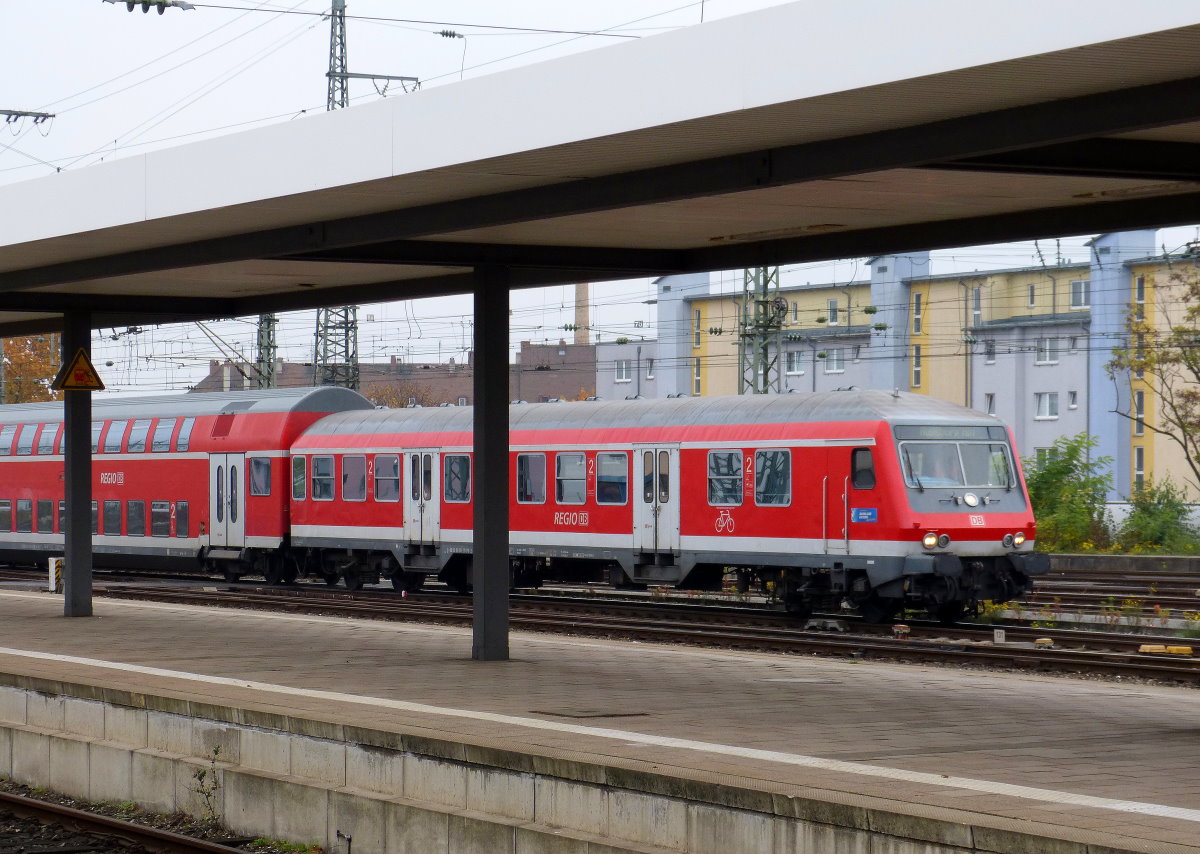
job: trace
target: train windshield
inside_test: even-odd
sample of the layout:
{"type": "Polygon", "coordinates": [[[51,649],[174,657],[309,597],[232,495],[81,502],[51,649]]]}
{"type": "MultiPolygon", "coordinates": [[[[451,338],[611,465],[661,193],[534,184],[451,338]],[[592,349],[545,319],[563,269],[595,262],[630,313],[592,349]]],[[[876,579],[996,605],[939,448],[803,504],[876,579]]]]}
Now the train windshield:
{"type": "Polygon", "coordinates": [[[1007,443],[989,442],[916,441],[900,443],[900,454],[907,485],[919,488],[944,487],[986,487],[1011,488],[1016,481],[1007,443]]]}

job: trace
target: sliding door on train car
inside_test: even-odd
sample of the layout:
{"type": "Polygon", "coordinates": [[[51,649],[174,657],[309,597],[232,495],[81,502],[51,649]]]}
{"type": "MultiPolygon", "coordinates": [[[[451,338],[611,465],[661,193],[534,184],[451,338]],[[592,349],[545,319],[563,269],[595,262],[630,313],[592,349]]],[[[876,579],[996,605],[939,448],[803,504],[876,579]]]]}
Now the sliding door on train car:
{"type": "Polygon", "coordinates": [[[408,488],[404,491],[405,499],[405,537],[409,543],[433,544],[437,542],[440,532],[440,512],[439,480],[437,471],[439,452],[435,449],[419,449],[405,454],[408,488]]]}
{"type": "Polygon", "coordinates": [[[824,550],[825,554],[844,554],[849,552],[850,495],[851,475],[850,467],[851,447],[831,446],[826,449],[827,460],[822,481],[822,507],[824,550]]]}
{"type": "Polygon", "coordinates": [[[677,552],[680,546],[679,473],[679,450],[677,445],[634,445],[635,484],[640,484],[640,489],[634,493],[634,550],[644,552],[677,552]]]}
{"type": "Polygon", "coordinates": [[[214,547],[241,548],[245,546],[245,524],[244,503],[246,476],[244,454],[210,454],[210,473],[209,544],[214,547]]]}

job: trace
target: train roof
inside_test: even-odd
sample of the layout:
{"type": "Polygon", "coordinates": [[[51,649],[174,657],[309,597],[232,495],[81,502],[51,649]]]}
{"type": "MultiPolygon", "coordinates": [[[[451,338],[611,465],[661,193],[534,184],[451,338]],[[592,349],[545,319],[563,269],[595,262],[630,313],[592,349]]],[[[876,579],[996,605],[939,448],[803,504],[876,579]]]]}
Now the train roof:
{"type": "MultiPolygon", "coordinates": [[[[1003,424],[998,418],[942,400],[921,395],[870,390],[853,390],[772,395],[696,397],[655,400],[643,399],[634,400],[517,404],[510,406],[511,430],[564,430],[746,424],[751,423],[810,423],[884,421],[895,424],[974,424],[994,426],[1003,424]]],[[[414,432],[471,431],[473,407],[438,407],[395,409],[337,413],[321,419],[304,432],[309,436],[359,435],[380,432],[414,432]]]]}
{"type": "MultiPolygon", "coordinates": [[[[286,389],[259,389],[238,391],[130,397],[111,395],[96,395],[92,401],[92,420],[113,420],[162,417],[178,417],[242,413],[323,412],[374,409],[374,404],[356,392],[337,387],[286,389]]],[[[63,417],[63,403],[59,401],[0,406],[0,423],[25,423],[61,421],[63,417]]]]}

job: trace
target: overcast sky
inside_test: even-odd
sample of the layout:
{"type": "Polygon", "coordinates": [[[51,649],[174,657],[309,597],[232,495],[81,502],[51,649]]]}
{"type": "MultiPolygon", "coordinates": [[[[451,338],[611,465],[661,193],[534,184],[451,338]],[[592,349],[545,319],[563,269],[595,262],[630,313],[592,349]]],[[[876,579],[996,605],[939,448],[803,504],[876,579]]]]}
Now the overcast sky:
{"type": "MultiPolygon", "coordinates": [[[[327,18],[292,13],[328,11],[329,0],[218,0],[189,11],[169,9],[161,16],[94,0],[4,0],[6,43],[0,54],[0,108],[57,113],[56,119],[39,125],[27,120],[0,128],[0,185],[152,149],[298,117],[325,109],[330,28],[327,18]]],[[[777,4],[779,0],[508,0],[347,0],[349,71],[417,77],[425,89],[581,50],[602,49],[611,44],[777,4]],[[442,37],[443,29],[464,37],[442,37]]],[[[184,388],[204,375],[209,360],[240,352],[253,359],[253,322],[165,327],[98,340],[96,355],[107,383],[121,391],[184,388]]],[[[360,353],[362,360],[386,360],[391,354],[424,361],[460,356],[470,337],[469,304],[459,298],[360,308],[360,353]]],[[[593,326],[600,339],[655,334],[650,282],[593,285],[593,326]]],[[[570,316],[573,294],[567,287],[514,294],[513,339],[557,340],[570,316]]],[[[1038,263],[1032,244],[1013,244],[936,253],[933,273],[1038,263]]],[[[281,352],[288,360],[311,360],[314,323],[312,312],[284,316],[281,321],[281,352]]],[[[862,274],[860,258],[785,269],[784,283],[850,280],[862,274]]],[[[352,104],[405,95],[397,83],[381,94],[370,81],[351,81],[352,104]]],[[[1175,229],[1161,233],[1170,250],[1196,236],[1196,229],[1175,229]]],[[[1063,256],[1083,259],[1083,237],[1061,242],[1063,256]]],[[[1051,261],[1060,247],[1043,240],[1042,252],[1051,261]]],[[[727,276],[728,287],[740,286],[740,274],[727,276]]]]}

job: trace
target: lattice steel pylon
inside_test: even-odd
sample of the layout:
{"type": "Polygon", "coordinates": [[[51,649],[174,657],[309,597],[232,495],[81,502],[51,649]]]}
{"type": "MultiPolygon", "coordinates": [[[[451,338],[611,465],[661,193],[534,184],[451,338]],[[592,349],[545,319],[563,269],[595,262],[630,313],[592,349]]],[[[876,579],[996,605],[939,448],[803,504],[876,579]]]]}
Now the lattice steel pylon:
{"type": "MultiPolygon", "coordinates": [[[[338,308],[318,310],[315,354],[314,359],[316,384],[339,386],[354,389],[360,388],[360,373],[358,352],[357,306],[343,306],[338,308]]],[[[330,16],[331,25],[330,38],[327,109],[331,111],[349,106],[349,88],[346,29],[346,0],[333,0],[330,16]]]]}
{"type": "Polygon", "coordinates": [[[779,295],[779,267],[749,268],[744,271],[742,314],[738,337],[740,373],[739,380],[739,394],[761,394],[781,391],[782,385],[779,365],[782,349],[782,328],[787,308],[786,303],[779,295]]]}
{"type": "Polygon", "coordinates": [[[257,387],[261,389],[275,388],[277,384],[276,370],[277,354],[276,330],[278,321],[277,315],[273,314],[259,315],[257,326],[256,361],[256,377],[257,387]]]}

